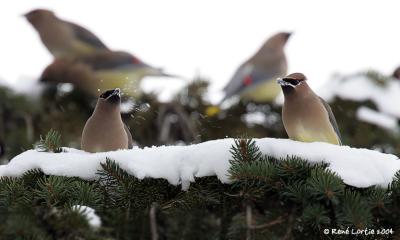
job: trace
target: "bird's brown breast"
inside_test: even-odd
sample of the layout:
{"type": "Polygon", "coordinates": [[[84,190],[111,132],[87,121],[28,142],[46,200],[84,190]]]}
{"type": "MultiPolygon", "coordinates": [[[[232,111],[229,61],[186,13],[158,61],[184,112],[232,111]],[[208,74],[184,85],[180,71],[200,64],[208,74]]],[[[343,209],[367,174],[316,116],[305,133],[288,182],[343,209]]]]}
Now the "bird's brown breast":
{"type": "Polygon", "coordinates": [[[89,152],[97,152],[114,151],[120,149],[128,149],[128,137],[121,119],[116,117],[110,116],[105,118],[98,116],[91,116],[85,125],[82,135],[82,150],[89,152]]]}
{"type": "Polygon", "coordinates": [[[329,116],[327,111],[317,96],[313,94],[310,94],[305,96],[301,96],[288,100],[286,99],[282,110],[283,114],[282,115],[285,129],[290,139],[307,142],[312,142],[316,141],[323,142],[328,142],[334,144],[339,144],[339,140],[329,120],[329,116]]]}

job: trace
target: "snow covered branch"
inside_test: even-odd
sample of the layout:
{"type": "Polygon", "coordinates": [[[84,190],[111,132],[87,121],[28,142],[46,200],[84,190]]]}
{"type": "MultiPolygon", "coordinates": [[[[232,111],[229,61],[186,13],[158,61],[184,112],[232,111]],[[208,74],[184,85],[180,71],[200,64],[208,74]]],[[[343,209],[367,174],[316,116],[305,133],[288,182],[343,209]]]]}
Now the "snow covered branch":
{"type": "MultiPolygon", "coordinates": [[[[174,185],[181,184],[183,189],[187,189],[190,183],[195,181],[196,177],[217,176],[222,183],[229,183],[228,170],[230,166],[229,161],[232,157],[229,151],[235,139],[221,139],[188,146],[165,146],[140,149],[140,148],[93,154],[70,148],[64,148],[64,152],[56,153],[40,152],[36,150],[29,150],[13,158],[9,164],[0,166],[0,176],[9,176],[18,177],[27,171],[33,169],[39,169],[46,174],[51,175],[78,177],[89,180],[97,178],[96,172],[101,168],[100,163],[105,163],[106,158],[114,160],[119,166],[130,174],[140,179],[147,178],[162,178],[174,185]]],[[[397,156],[366,149],[359,149],[346,146],[338,146],[325,143],[303,143],[285,139],[264,138],[254,140],[262,153],[280,159],[284,159],[289,156],[296,156],[311,163],[317,163],[324,162],[329,164],[328,168],[339,175],[346,184],[358,187],[368,187],[374,185],[386,187],[392,181],[395,174],[400,168],[400,162],[397,156]]]]}

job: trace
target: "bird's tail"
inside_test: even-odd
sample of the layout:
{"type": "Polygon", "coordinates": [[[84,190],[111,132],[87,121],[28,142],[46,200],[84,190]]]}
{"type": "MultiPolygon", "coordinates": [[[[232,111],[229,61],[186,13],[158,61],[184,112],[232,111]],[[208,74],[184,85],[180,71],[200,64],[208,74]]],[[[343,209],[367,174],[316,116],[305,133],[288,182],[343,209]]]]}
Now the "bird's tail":
{"type": "Polygon", "coordinates": [[[190,79],[184,77],[176,74],[173,74],[165,72],[162,68],[157,68],[151,67],[151,71],[150,71],[149,75],[157,77],[164,77],[184,80],[185,81],[190,81],[190,79]]]}
{"type": "Polygon", "coordinates": [[[179,75],[173,74],[162,72],[161,72],[159,76],[172,78],[176,78],[186,80],[185,78],[179,75]]]}

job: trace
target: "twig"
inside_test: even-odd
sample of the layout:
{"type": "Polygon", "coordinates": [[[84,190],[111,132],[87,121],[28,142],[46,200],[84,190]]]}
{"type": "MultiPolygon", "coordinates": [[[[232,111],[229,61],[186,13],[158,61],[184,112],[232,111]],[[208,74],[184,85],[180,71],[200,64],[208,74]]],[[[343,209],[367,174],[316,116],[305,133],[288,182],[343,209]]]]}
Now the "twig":
{"type": "Polygon", "coordinates": [[[156,217],[156,205],[157,204],[153,203],[150,209],[149,217],[150,219],[151,238],[153,240],[158,240],[157,224],[156,217]]]}
{"type": "Polygon", "coordinates": [[[279,216],[278,218],[267,223],[258,225],[251,225],[251,228],[254,229],[260,229],[269,227],[280,223],[284,222],[284,220],[282,216],[279,216]]]}
{"type": "Polygon", "coordinates": [[[288,227],[286,232],[282,239],[283,240],[285,240],[290,239],[290,238],[292,234],[292,230],[294,226],[295,225],[293,223],[295,219],[293,214],[292,213],[289,215],[288,222],[288,227]]]}
{"type": "Polygon", "coordinates": [[[251,238],[251,230],[253,229],[252,226],[252,210],[250,205],[248,203],[246,206],[246,223],[247,227],[246,234],[246,240],[250,240],[251,238]]]}

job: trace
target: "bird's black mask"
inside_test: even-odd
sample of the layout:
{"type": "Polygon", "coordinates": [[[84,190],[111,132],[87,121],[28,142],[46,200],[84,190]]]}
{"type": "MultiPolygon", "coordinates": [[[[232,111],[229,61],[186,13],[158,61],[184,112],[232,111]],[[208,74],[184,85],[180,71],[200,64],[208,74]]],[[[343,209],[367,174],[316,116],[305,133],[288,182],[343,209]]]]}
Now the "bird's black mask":
{"type": "Polygon", "coordinates": [[[121,96],[120,95],[120,89],[118,88],[116,89],[108,90],[104,92],[100,95],[100,98],[105,99],[107,102],[115,104],[120,103],[121,96]]]}

